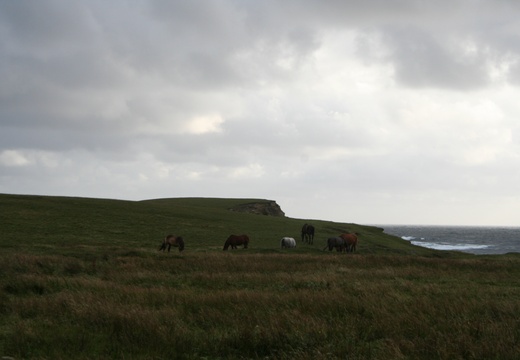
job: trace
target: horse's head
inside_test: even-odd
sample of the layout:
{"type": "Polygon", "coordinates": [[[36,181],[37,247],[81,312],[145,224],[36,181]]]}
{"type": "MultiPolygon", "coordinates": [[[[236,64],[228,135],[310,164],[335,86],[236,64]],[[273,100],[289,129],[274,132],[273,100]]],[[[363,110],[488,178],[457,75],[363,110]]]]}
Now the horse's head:
{"type": "Polygon", "coordinates": [[[332,249],[338,246],[338,242],[337,238],[332,237],[327,239],[327,245],[330,251],[334,250],[332,249]]]}
{"type": "Polygon", "coordinates": [[[176,242],[178,243],[179,251],[180,252],[182,252],[184,250],[185,244],[183,238],[179,236],[179,237],[176,238],[176,242]]]}
{"type": "Polygon", "coordinates": [[[225,251],[226,249],[227,251],[230,245],[230,243],[229,238],[225,243],[223,250],[225,251]]]}

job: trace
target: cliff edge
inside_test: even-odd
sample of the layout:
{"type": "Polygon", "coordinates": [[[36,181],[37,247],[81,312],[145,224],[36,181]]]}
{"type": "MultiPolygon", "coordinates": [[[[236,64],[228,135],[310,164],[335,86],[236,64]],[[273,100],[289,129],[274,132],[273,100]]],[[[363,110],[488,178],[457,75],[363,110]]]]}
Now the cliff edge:
{"type": "Polygon", "coordinates": [[[229,209],[231,211],[250,213],[260,215],[272,216],[283,217],[286,215],[285,214],[280,207],[275,201],[266,201],[264,202],[255,202],[237,205],[229,209]]]}

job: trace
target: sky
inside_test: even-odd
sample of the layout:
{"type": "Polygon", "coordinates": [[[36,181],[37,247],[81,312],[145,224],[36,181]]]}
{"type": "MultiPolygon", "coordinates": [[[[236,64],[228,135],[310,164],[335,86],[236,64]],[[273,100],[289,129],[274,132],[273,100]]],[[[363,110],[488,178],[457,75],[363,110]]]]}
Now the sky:
{"type": "Polygon", "coordinates": [[[276,200],[288,217],[366,224],[411,224],[520,226],[520,2],[515,0],[313,0],[223,0],[207,1],[175,0],[22,0],[0,2],[0,193],[74,196],[131,200],[184,197],[254,198],[276,200]]]}

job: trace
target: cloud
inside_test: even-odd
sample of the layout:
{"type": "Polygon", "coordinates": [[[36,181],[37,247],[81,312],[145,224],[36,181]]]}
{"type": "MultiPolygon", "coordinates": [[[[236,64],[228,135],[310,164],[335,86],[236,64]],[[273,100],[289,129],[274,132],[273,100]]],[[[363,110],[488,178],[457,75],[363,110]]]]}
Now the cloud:
{"type": "Polygon", "coordinates": [[[13,150],[6,150],[0,153],[0,164],[1,164],[7,167],[13,167],[24,166],[30,164],[30,162],[21,152],[13,150]]]}
{"type": "Polygon", "coordinates": [[[0,192],[56,194],[137,199],[174,196],[264,197],[278,200],[289,216],[365,222],[442,223],[513,223],[517,205],[508,199],[517,198],[520,107],[517,102],[520,73],[519,26],[515,16],[520,6],[510,1],[479,1],[479,7],[462,0],[450,2],[384,1],[283,1],[239,2],[228,0],[131,2],[123,0],[81,3],[46,0],[38,3],[2,2],[0,10],[0,192]],[[478,209],[462,216],[467,209],[501,208],[502,220],[478,209]]]}

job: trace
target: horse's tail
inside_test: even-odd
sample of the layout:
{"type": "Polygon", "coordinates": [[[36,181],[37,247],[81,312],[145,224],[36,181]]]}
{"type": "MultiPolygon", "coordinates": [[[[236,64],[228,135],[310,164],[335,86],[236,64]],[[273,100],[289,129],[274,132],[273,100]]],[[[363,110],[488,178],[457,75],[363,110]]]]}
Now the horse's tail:
{"type": "Polygon", "coordinates": [[[244,235],[244,248],[247,249],[248,247],[249,241],[249,237],[246,235],[244,235]]]}
{"type": "Polygon", "coordinates": [[[179,248],[179,252],[182,252],[184,250],[185,246],[185,245],[184,241],[182,237],[177,237],[176,240],[178,243],[179,248]]]}

